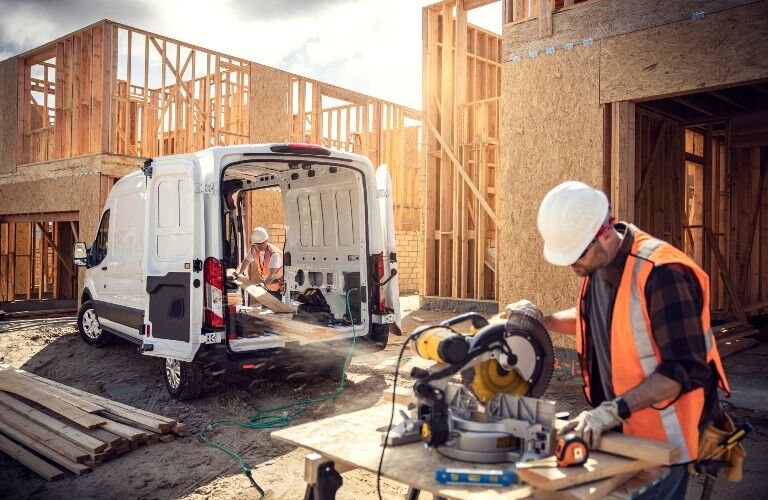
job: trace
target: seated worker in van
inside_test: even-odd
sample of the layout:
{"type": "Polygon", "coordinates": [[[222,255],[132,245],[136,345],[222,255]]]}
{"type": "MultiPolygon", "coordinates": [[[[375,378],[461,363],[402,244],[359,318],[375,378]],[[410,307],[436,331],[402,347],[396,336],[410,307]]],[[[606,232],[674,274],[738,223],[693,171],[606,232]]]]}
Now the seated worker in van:
{"type": "Polygon", "coordinates": [[[283,258],[281,249],[269,242],[269,233],[262,227],[257,227],[253,229],[251,237],[252,244],[248,252],[236,270],[237,274],[247,274],[250,262],[255,262],[256,268],[258,272],[259,282],[276,298],[282,300],[283,258]]]}

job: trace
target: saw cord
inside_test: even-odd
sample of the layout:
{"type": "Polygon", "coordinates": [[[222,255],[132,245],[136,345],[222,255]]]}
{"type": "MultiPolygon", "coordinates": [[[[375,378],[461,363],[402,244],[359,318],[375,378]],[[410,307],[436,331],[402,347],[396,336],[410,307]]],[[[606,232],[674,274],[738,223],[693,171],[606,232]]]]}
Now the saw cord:
{"type": "Polygon", "coordinates": [[[293,418],[303,413],[308,409],[309,405],[326,402],[334,399],[342,393],[345,387],[346,371],[356,344],[356,332],[349,299],[350,293],[357,288],[352,288],[346,292],[346,306],[353,332],[352,343],[348,351],[342,368],[340,385],[333,392],[321,398],[303,400],[263,410],[254,414],[247,422],[233,419],[221,419],[211,422],[199,433],[198,437],[200,442],[222,451],[237,461],[238,465],[251,484],[261,495],[260,500],[264,499],[265,493],[252,476],[252,470],[245,462],[243,457],[231,449],[209,438],[207,434],[220,425],[228,425],[248,429],[277,429],[289,426],[293,418]]]}
{"type": "Polygon", "coordinates": [[[389,421],[382,446],[382,450],[378,466],[376,483],[378,498],[382,500],[380,484],[384,454],[387,447],[387,443],[394,419],[395,408],[396,404],[396,395],[397,381],[399,373],[399,367],[406,347],[414,338],[431,329],[440,327],[440,325],[436,325],[413,333],[406,338],[400,350],[396,363],[393,383],[392,400],[390,420],[389,421]]]}

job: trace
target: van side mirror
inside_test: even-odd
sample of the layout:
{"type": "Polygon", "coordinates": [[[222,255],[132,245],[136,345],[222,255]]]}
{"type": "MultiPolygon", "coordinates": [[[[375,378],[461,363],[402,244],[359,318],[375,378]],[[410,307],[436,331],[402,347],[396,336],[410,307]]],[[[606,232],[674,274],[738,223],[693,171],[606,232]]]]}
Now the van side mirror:
{"type": "Polygon", "coordinates": [[[80,267],[86,267],[88,258],[88,250],[86,246],[85,242],[75,242],[73,249],[73,265],[80,267]]]}

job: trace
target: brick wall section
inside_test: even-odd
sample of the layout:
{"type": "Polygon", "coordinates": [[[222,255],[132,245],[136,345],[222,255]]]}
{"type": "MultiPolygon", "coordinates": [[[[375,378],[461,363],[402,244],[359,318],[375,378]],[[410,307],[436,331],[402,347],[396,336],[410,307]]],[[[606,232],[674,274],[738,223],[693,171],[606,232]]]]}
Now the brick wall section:
{"type": "Polygon", "coordinates": [[[401,294],[411,294],[418,293],[420,280],[420,274],[422,266],[421,249],[422,245],[418,231],[395,231],[398,266],[398,273],[399,285],[401,294]]]}

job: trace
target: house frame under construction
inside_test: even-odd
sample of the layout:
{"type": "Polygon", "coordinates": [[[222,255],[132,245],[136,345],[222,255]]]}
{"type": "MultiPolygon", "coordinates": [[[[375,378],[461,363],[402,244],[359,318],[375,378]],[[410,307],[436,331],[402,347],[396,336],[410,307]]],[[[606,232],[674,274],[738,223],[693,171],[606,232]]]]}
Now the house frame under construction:
{"type": "MultiPolygon", "coordinates": [[[[404,243],[400,257],[401,287],[415,291],[418,287],[421,219],[419,174],[420,112],[370,96],[114,22],[104,20],[0,63],[0,200],[0,299],[6,310],[13,310],[12,301],[27,309],[33,301],[46,301],[50,307],[74,305],[78,289],[77,271],[71,264],[72,242],[93,240],[105,198],[115,180],[138,168],[147,157],[197,151],[209,146],[288,141],[312,142],[365,155],[376,165],[386,163],[392,175],[397,234],[404,243]]],[[[282,211],[273,209],[279,200],[277,191],[250,198],[249,223],[268,225],[279,241],[283,228],[282,211]]]]}

